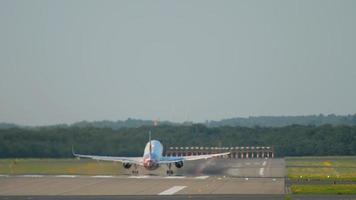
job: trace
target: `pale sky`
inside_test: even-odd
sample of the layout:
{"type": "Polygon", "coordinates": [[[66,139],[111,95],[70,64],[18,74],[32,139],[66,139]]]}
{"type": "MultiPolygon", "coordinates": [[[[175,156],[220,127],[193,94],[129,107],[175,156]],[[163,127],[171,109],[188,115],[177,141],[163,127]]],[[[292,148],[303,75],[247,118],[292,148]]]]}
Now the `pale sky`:
{"type": "Polygon", "coordinates": [[[209,0],[115,1],[64,0],[56,1],[0,0],[0,121],[30,125],[44,125],[62,123],[71,123],[82,120],[123,120],[131,118],[183,121],[187,120],[199,122],[241,116],[331,114],[352,114],[356,112],[356,1],[316,0],[281,0],[257,1],[249,0],[239,1],[209,0]]]}

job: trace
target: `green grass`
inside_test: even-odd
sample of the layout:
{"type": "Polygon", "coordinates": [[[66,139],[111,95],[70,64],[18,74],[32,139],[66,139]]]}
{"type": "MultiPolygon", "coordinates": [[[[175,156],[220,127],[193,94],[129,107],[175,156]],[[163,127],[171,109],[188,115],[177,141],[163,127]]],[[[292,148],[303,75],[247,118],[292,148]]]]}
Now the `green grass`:
{"type": "Polygon", "coordinates": [[[293,194],[329,194],[327,195],[334,194],[342,195],[349,194],[356,194],[356,185],[354,184],[342,184],[338,185],[292,185],[291,188],[293,194]]]}
{"type": "Polygon", "coordinates": [[[356,157],[350,156],[343,157],[305,157],[287,158],[286,162],[288,177],[293,180],[303,179],[304,180],[308,179],[313,180],[350,181],[356,181],[356,157]]]}
{"type": "Polygon", "coordinates": [[[122,174],[123,170],[121,163],[109,162],[100,162],[93,160],[83,159],[79,160],[75,159],[0,159],[0,174],[7,174],[11,175],[22,174],[67,174],[90,175],[117,175],[122,174]]]}
{"type": "Polygon", "coordinates": [[[293,199],[289,196],[287,196],[286,195],[285,200],[291,200],[293,199]]]}
{"type": "MultiPolygon", "coordinates": [[[[286,158],[286,164],[288,176],[291,180],[311,180],[330,181],[329,184],[333,181],[356,181],[356,157],[352,156],[340,156],[338,157],[296,157],[286,158]]],[[[356,194],[356,184],[332,184],[310,185],[301,185],[292,185],[291,190],[293,194],[356,194]]]]}
{"type": "Polygon", "coordinates": [[[287,166],[309,166],[330,167],[356,167],[356,156],[327,156],[323,157],[288,157],[286,158],[287,166]]]}

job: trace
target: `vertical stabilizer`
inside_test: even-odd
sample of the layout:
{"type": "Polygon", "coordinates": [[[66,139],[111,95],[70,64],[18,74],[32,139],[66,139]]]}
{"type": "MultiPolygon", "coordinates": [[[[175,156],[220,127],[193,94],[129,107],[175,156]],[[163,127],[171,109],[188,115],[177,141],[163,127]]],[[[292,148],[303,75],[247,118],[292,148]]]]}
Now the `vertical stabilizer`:
{"type": "Polygon", "coordinates": [[[151,138],[151,131],[149,131],[149,153],[151,154],[152,153],[152,149],[151,138]]]}

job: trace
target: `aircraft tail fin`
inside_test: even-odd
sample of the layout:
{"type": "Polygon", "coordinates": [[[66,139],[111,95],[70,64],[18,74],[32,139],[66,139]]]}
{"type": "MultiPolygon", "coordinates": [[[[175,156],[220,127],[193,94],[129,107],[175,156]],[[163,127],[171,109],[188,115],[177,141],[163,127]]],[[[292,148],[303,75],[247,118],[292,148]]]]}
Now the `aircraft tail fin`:
{"type": "Polygon", "coordinates": [[[150,155],[152,153],[152,149],[151,138],[151,131],[149,131],[149,149],[150,155]]]}

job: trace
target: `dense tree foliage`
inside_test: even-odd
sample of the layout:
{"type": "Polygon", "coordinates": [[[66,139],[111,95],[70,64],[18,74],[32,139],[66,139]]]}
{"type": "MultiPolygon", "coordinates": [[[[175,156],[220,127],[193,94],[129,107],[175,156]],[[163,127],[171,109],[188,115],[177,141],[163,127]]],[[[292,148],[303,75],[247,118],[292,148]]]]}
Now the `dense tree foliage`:
{"type": "MultiPolygon", "coordinates": [[[[328,115],[321,115],[291,116],[262,116],[243,118],[240,117],[228,119],[223,119],[219,121],[206,121],[205,124],[208,127],[234,126],[251,127],[259,126],[264,127],[282,127],[292,125],[319,126],[328,124],[335,125],[343,125],[356,126],[356,114],[352,115],[336,115],[332,114],[328,115]]],[[[143,126],[150,126],[154,124],[154,121],[150,120],[133,119],[129,118],[127,120],[121,121],[122,120],[114,121],[105,120],[101,121],[82,121],[71,124],[58,124],[46,127],[57,128],[66,128],[70,127],[85,128],[91,127],[96,128],[108,128],[116,130],[123,128],[137,128],[143,126]]],[[[171,122],[169,121],[159,121],[159,125],[180,126],[190,126],[195,123],[187,121],[182,123],[171,122]]],[[[17,128],[35,128],[31,126],[24,126],[8,123],[0,123],[0,129],[17,128]]]]}
{"type": "Polygon", "coordinates": [[[166,146],[258,146],[274,145],[276,151],[276,155],[280,157],[285,156],[340,155],[356,155],[356,126],[333,126],[329,125],[319,126],[305,126],[295,125],[278,128],[254,127],[255,128],[239,127],[220,127],[210,128],[200,124],[195,124],[190,126],[175,126],[163,125],[155,127],[147,126],[136,128],[124,128],[116,130],[107,128],[79,127],[53,127],[30,129],[13,128],[0,130],[0,157],[4,158],[15,157],[71,157],[71,147],[74,146],[77,152],[89,154],[137,156],[142,154],[143,148],[148,139],[148,131],[151,130],[154,138],[159,140],[166,146]]]}
{"type": "Polygon", "coordinates": [[[225,119],[218,121],[211,121],[207,122],[208,127],[229,126],[239,126],[252,127],[256,126],[273,127],[281,127],[285,126],[298,124],[299,125],[305,125],[307,126],[312,125],[319,126],[328,124],[335,125],[356,125],[356,114],[352,115],[334,115],[336,114],[324,115],[320,114],[320,115],[293,116],[263,116],[243,118],[237,118],[225,119]]]}

